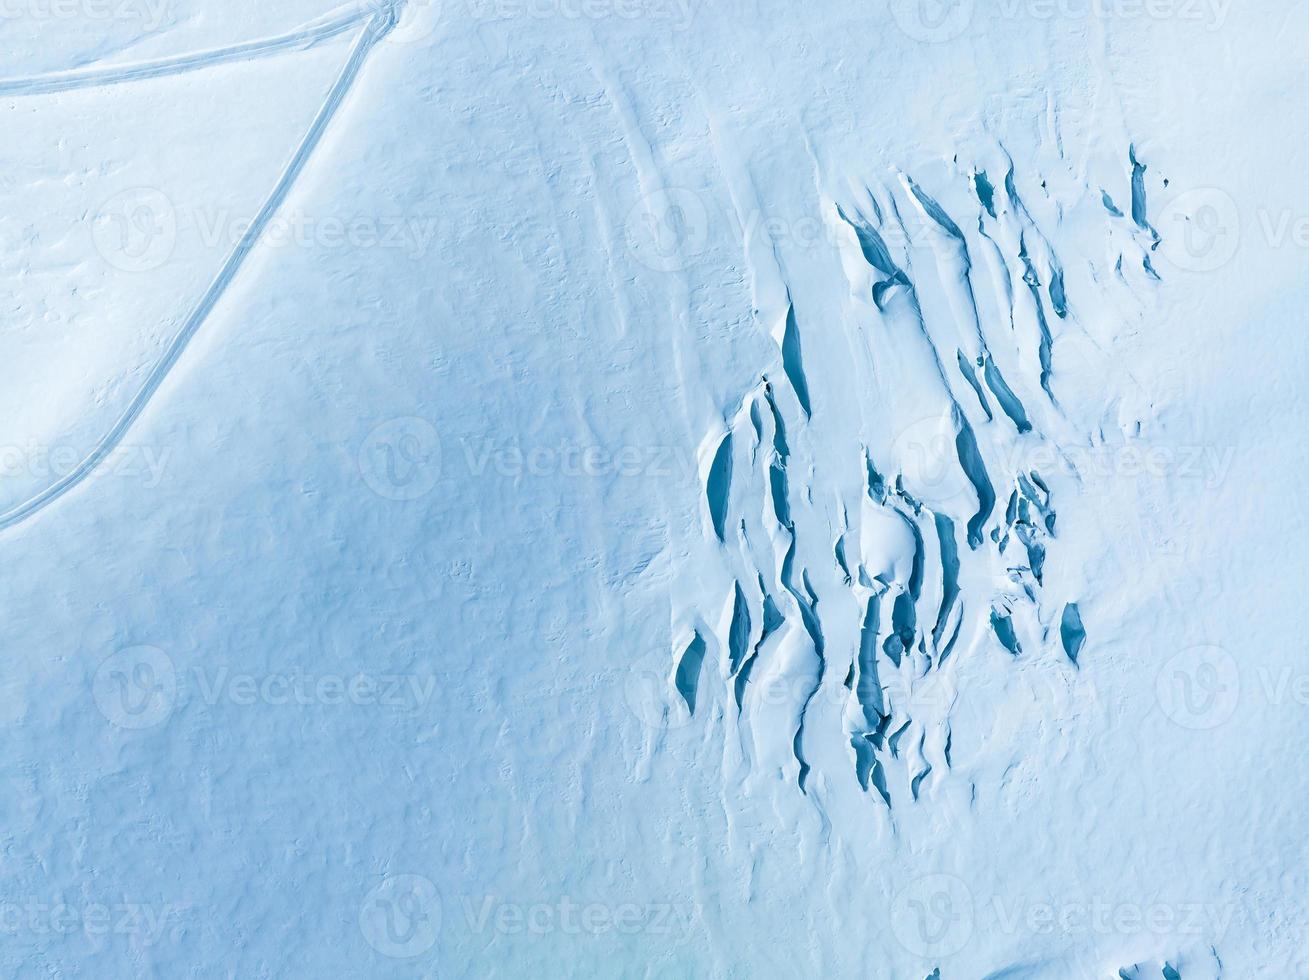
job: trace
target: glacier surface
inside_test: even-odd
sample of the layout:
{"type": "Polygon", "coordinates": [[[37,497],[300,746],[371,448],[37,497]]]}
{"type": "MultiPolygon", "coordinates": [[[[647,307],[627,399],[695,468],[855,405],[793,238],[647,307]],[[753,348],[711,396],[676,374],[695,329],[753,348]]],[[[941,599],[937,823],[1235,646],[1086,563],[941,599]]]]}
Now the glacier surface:
{"type": "Polygon", "coordinates": [[[1293,595],[1309,520],[1303,500],[1309,187],[1303,181],[1308,7],[1280,0],[881,0],[789,4],[768,0],[13,0],[0,8],[0,302],[0,596],[3,864],[0,886],[0,974],[18,977],[872,977],[890,980],[1205,980],[1309,976],[1302,739],[1309,734],[1309,671],[1293,595]]]}

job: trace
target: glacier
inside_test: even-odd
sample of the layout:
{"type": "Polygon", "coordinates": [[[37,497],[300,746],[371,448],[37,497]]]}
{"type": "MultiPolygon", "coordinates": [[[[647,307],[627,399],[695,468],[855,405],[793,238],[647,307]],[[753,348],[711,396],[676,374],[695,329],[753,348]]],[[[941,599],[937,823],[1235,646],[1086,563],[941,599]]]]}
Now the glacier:
{"type": "Polygon", "coordinates": [[[1211,0],[892,0],[794,5],[762,0],[12,0],[0,7],[0,300],[0,517],[4,860],[0,884],[0,974],[18,977],[871,977],[889,980],[1207,980],[1309,976],[1309,915],[1297,744],[1309,731],[1309,676],[1291,595],[1305,520],[1303,279],[1309,224],[1298,133],[1309,10],[1287,2],[1211,0]]]}

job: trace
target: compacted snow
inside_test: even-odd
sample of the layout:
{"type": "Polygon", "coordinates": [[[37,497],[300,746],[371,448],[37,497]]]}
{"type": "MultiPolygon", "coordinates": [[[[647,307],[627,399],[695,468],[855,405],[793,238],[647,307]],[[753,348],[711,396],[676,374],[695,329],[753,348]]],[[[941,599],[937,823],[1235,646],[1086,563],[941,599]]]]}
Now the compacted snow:
{"type": "Polygon", "coordinates": [[[1309,191],[1303,180],[1308,8],[1280,0],[872,0],[871,4],[676,0],[296,0],[15,0],[0,9],[0,480],[1,974],[19,977],[538,977],[1204,980],[1309,976],[1309,864],[1304,853],[1309,674],[1300,625],[1305,461],[1309,191]]]}

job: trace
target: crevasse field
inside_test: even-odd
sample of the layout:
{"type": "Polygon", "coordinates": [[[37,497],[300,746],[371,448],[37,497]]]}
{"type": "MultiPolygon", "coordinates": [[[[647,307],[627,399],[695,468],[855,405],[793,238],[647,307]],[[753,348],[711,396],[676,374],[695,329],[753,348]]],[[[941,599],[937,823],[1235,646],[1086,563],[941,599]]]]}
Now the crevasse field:
{"type": "Polygon", "coordinates": [[[4,0],[0,24],[0,976],[22,978],[875,978],[879,980],[1276,980],[1309,976],[1305,629],[1309,211],[1307,6],[1287,0],[360,0],[4,0]]]}

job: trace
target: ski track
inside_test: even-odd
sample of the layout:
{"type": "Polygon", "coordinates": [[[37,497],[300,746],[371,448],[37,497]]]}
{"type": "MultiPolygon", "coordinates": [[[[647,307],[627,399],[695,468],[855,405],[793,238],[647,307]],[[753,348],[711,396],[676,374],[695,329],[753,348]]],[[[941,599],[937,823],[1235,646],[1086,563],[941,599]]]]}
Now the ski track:
{"type": "Polygon", "coordinates": [[[0,80],[0,96],[42,95],[91,87],[99,87],[174,75],[294,49],[309,49],[349,31],[367,21],[383,20],[393,23],[397,13],[393,2],[372,11],[361,5],[353,5],[349,12],[321,19],[279,36],[240,43],[225,47],[122,66],[84,69],[27,77],[0,80]]]}
{"type": "Polygon", "coordinates": [[[69,473],[34,496],[0,515],[0,530],[11,528],[30,518],[79,485],[121,443],[227,289],[276,212],[280,208],[355,81],[372,48],[396,25],[403,0],[389,0],[370,12],[361,6],[354,13],[313,24],[282,36],[136,66],[0,82],[0,94],[40,94],[178,74],[216,64],[264,56],[284,50],[311,47],[361,24],[362,30],[323,105],[242,238],[229,253],[220,270],[148,374],[146,380],[107,434],[69,473]]]}

